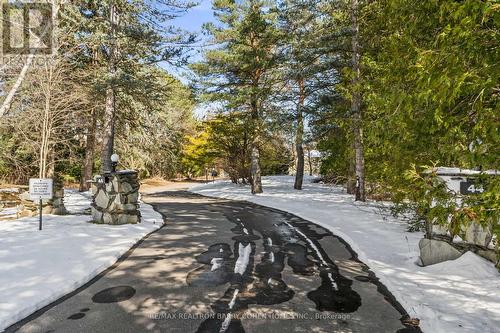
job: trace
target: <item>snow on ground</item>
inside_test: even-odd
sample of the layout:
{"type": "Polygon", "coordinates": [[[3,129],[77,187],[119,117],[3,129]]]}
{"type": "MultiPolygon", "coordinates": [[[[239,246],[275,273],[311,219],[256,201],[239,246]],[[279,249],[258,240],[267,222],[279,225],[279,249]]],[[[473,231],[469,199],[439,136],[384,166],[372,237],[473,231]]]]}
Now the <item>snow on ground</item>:
{"type": "MultiPolygon", "coordinates": [[[[43,230],[38,232],[38,217],[23,218],[12,221],[0,221],[0,331],[44,306],[84,284],[112,264],[144,236],[160,227],[163,223],[163,217],[149,205],[141,203],[142,222],[139,224],[114,226],[89,223],[91,215],[68,215],[64,216],[46,215],[43,220],[43,230]]],[[[90,197],[88,193],[81,194],[75,191],[67,191],[65,200],[67,209],[73,213],[81,213],[90,205],[90,197]]]]}
{"type": "Polygon", "coordinates": [[[364,203],[354,202],[352,196],[347,194],[340,188],[306,182],[302,191],[293,190],[293,177],[285,176],[276,176],[263,178],[264,194],[251,195],[249,186],[235,185],[225,180],[193,187],[191,191],[199,194],[235,200],[244,200],[290,212],[296,215],[325,227],[348,242],[358,254],[360,259],[368,265],[395,296],[412,317],[419,317],[422,330],[427,333],[471,332],[484,333],[500,333],[500,275],[491,263],[472,253],[467,253],[458,259],[426,267],[420,267],[415,264],[419,254],[418,243],[423,234],[406,232],[406,224],[386,214],[381,214],[380,204],[372,202],[364,203]]]}
{"type": "Polygon", "coordinates": [[[87,210],[90,214],[90,203],[92,199],[92,195],[90,191],[85,192],[81,192],[74,190],[65,190],[64,197],[64,204],[69,214],[84,214],[87,210]]]}

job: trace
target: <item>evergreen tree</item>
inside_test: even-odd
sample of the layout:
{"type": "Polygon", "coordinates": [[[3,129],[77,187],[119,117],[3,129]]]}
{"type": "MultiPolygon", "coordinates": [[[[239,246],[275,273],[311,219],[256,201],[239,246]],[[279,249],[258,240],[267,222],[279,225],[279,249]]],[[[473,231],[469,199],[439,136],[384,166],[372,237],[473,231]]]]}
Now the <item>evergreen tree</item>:
{"type": "Polygon", "coordinates": [[[111,167],[110,157],[113,152],[117,114],[117,107],[120,103],[117,99],[120,93],[129,94],[137,96],[144,92],[143,85],[149,81],[142,70],[143,66],[162,62],[177,63],[183,61],[183,45],[188,45],[194,37],[170,26],[169,21],[180,15],[195,4],[174,0],[149,1],[145,0],[128,1],[124,0],[114,0],[100,1],[88,0],[81,5],[81,12],[87,18],[81,35],[83,44],[87,47],[83,50],[83,55],[87,57],[89,63],[96,60],[101,70],[101,76],[96,80],[101,91],[105,91],[105,107],[103,113],[101,163],[101,171],[109,171],[111,167]]]}
{"type": "Polygon", "coordinates": [[[281,68],[285,88],[279,93],[281,98],[277,101],[283,105],[291,104],[291,108],[295,124],[295,137],[296,171],[294,189],[301,190],[304,176],[304,139],[305,115],[306,100],[315,88],[317,73],[317,68],[315,58],[317,47],[315,37],[316,20],[315,1],[287,0],[282,3],[279,9],[279,27],[282,31],[283,40],[281,42],[282,46],[283,60],[281,68]]]}
{"type": "Polygon", "coordinates": [[[275,24],[276,16],[271,7],[272,3],[259,0],[238,1],[224,0],[216,0],[214,4],[215,15],[217,19],[216,23],[206,25],[206,29],[212,37],[212,42],[217,46],[206,52],[204,61],[192,67],[202,79],[202,88],[209,100],[222,103],[226,109],[243,111],[250,114],[250,120],[249,125],[252,133],[251,144],[251,177],[252,193],[262,193],[260,157],[261,140],[266,118],[266,105],[271,94],[275,79],[274,71],[277,60],[277,43],[280,38],[275,24]]]}

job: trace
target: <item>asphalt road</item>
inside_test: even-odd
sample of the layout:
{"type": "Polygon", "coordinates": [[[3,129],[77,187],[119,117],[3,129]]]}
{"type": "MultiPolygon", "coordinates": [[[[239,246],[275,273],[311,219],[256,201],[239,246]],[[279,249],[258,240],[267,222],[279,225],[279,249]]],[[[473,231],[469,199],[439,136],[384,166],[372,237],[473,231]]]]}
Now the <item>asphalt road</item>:
{"type": "Polygon", "coordinates": [[[146,238],[112,267],[81,288],[8,328],[6,332],[46,333],[53,332],[90,332],[94,333],[127,332],[287,332],[399,332],[421,332],[407,323],[407,314],[366,265],[359,261],[347,243],[324,228],[287,213],[248,203],[208,198],[181,191],[166,191],[145,196],[146,200],[166,217],[166,225],[146,238]]]}

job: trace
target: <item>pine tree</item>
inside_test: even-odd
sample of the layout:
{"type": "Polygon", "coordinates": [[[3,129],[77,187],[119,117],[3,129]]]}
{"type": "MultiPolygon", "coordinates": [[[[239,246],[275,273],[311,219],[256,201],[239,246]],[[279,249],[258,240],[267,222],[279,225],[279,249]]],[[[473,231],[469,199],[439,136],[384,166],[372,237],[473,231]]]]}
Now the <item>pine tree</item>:
{"type": "Polygon", "coordinates": [[[273,3],[257,0],[239,1],[221,0],[213,2],[215,13],[218,23],[206,25],[206,29],[212,37],[212,42],[218,46],[206,52],[205,59],[202,63],[196,64],[193,68],[201,78],[201,87],[209,100],[221,102],[228,110],[239,110],[250,114],[250,120],[249,125],[252,131],[251,152],[251,177],[252,193],[262,193],[260,157],[261,140],[266,118],[266,105],[274,84],[274,70],[277,60],[277,44],[279,38],[275,23],[277,17],[271,7],[273,3]]]}
{"type": "Polygon", "coordinates": [[[285,0],[279,7],[279,27],[282,32],[282,40],[280,44],[283,59],[280,70],[285,89],[278,92],[279,97],[277,101],[280,105],[281,109],[290,110],[291,117],[295,123],[295,132],[296,172],[294,188],[298,190],[302,189],[304,170],[304,135],[307,117],[312,112],[318,107],[318,96],[329,93],[328,88],[332,86],[335,74],[331,67],[326,64],[325,60],[331,48],[334,44],[329,41],[327,46],[324,39],[328,28],[325,29],[324,23],[321,17],[321,6],[318,1],[310,0],[285,0]]]}
{"type": "Polygon", "coordinates": [[[105,94],[105,107],[103,113],[101,163],[101,171],[111,171],[110,157],[114,149],[115,131],[120,94],[129,94],[137,96],[146,90],[140,87],[145,84],[141,71],[144,66],[164,61],[174,64],[184,61],[184,47],[192,42],[194,37],[170,26],[169,21],[180,15],[194,5],[193,3],[174,0],[151,1],[141,0],[132,2],[124,0],[108,0],[104,1],[87,1],[81,4],[81,11],[87,19],[83,26],[82,42],[86,47],[81,55],[88,58],[86,63],[90,63],[97,59],[101,69],[101,75],[97,79],[96,88],[105,94]],[[162,10],[158,10],[158,6],[162,6],[162,10]]]}
{"type": "Polygon", "coordinates": [[[295,125],[295,137],[296,171],[294,189],[301,190],[304,176],[304,151],[303,147],[304,133],[304,111],[306,95],[306,81],[308,78],[307,67],[311,62],[311,51],[309,47],[307,38],[311,28],[313,18],[309,7],[310,3],[303,1],[289,0],[283,2],[279,8],[280,28],[283,32],[282,51],[284,55],[283,72],[283,78],[288,88],[285,90],[280,102],[284,104],[292,100],[295,125]]]}

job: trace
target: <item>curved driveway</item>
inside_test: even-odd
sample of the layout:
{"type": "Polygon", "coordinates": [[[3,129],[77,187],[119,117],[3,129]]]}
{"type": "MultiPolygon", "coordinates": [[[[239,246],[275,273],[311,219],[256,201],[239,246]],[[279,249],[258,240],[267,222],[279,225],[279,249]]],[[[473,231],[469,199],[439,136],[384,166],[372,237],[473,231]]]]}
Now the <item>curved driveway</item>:
{"type": "Polygon", "coordinates": [[[183,191],[168,191],[144,196],[145,200],[155,206],[166,218],[165,226],[145,239],[113,266],[88,284],[9,328],[5,332],[90,332],[94,333],[127,332],[253,332],[257,333],[296,332],[421,332],[418,328],[403,324],[407,318],[407,314],[364,263],[359,261],[356,255],[344,241],[324,228],[287,213],[248,203],[202,197],[183,191]]]}

